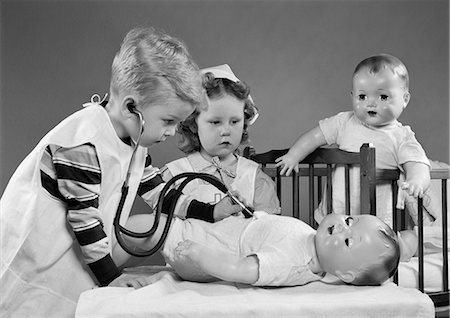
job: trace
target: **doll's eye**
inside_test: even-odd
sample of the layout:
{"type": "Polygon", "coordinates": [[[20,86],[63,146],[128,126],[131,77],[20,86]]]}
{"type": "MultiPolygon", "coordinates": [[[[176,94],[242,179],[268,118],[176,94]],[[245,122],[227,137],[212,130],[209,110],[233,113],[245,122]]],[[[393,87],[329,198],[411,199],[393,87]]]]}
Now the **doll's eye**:
{"type": "Polygon", "coordinates": [[[334,229],[334,225],[333,225],[329,227],[328,228],[328,233],[331,235],[332,234],[334,229]]]}
{"type": "Polygon", "coordinates": [[[358,97],[359,100],[363,101],[367,99],[367,96],[364,94],[359,94],[358,97]]]}
{"type": "Polygon", "coordinates": [[[354,221],[352,217],[349,217],[345,219],[345,223],[349,226],[353,224],[353,220],[354,221]]]}
{"type": "Polygon", "coordinates": [[[353,241],[351,238],[346,238],[345,241],[346,246],[349,247],[352,245],[353,241]]]}
{"type": "Polygon", "coordinates": [[[389,97],[388,95],[383,95],[385,94],[381,95],[380,96],[381,101],[387,101],[389,97]]]}

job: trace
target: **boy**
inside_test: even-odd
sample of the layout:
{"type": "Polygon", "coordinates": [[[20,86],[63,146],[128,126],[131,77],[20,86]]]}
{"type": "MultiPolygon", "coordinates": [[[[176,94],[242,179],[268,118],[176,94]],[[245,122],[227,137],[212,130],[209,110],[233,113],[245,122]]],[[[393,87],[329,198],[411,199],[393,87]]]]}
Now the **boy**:
{"type": "MultiPolygon", "coordinates": [[[[334,275],[346,283],[357,285],[380,285],[395,273],[399,262],[400,250],[396,235],[390,227],[375,216],[369,215],[348,216],[339,214],[329,214],[324,218],[316,232],[313,228],[298,219],[286,216],[272,215],[259,211],[249,220],[234,215],[216,223],[209,223],[199,220],[174,218],[163,249],[163,254],[166,260],[183,279],[202,282],[216,280],[222,280],[259,286],[286,286],[303,285],[313,281],[321,280],[326,272],[334,275]]],[[[139,231],[152,222],[153,215],[139,215],[138,218],[130,219],[126,227],[139,231]]],[[[141,248],[147,248],[156,243],[154,238],[148,239],[134,239],[132,243],[141,248]]],[[[137,279],[117,281],[117,286],[137,286],[145,284],[146,280],[137,279]]],[[[118,247],[113,253],[120,258],[121,251],[118,247]]],[[[158,229],[162,231],[163,223],[158,229]]],[[[160,233],[154,235],[159,238],[160,233]]]]}
{"type": "MultiPolygon", "coordinates": [[[[175,134],[177,124],[193,112],[205,99],[198,67],[181,41],[150,28],[132,29],[126,36],[113,61],[109,101],[87,103],[85,108],[68,117],[46,135],[21,164],[12,177],[1,199],[0,212],[1,234],[1,262],[0,283],[2,290],[0,316],[73,316],[80,292],[94,287],[97,283],[103,287],[121,275],[111,255],[111,249],[116,243],[113,231],[113,220],[118,207],[124,180],[128,180],[129,191],[122,210],[121,224],[126,221],[136,194],[140,195],[152,208],[156,203],[159,192],[164,185],[158,169],[153,167],[146,148],[175,134]]],[[[235,213],[238,208],[227,201],[220,202],[214,207],[183,197],[175,212],[185,218],[202,209],[235,213]]]]}
{"type": "MultiPolygon", "coordinates": [[[[399,169],[405,173],[406,179],[401,188],[409,195],[416,197],[422,197],[430,183],[429,162],[423,149],[416,139],[409,126],[403,126],[397,119],[408,104],[410,99],[408,73],[404,64],[396,57],[386,54],[380,54],[368,58],[360,62],[355,69],[353,75],[352,99],[353,111],[339,113],[335,116],[320,121],[318,126],[307,132],[296,141],[287,154],[277,159],[277,166],[282,166],[281,174],[289,175],[292,170],[298,171],[298,163],[316,148],[325,145],[337,144],[340,149],[352,152],[358,152],[363,143],[372,143],[376,149],[376,167],[382,169],[399,169]]],[[[377,215],[388,224],[392,224],[392,203],[390,185],[385,184],[377,186],[377,215]]],[[[344,198],[344,173],[342,167],[338,167],[334,172],[333,179],[333,213],[343,213],[345,205],[344,198]]],[[[351,214],[359,213],[359,172],[353,171],[351,178],[351,214]]],[[[323,201],[314,215],[318,223],[327,214],[326,205],[323,201]]]]}

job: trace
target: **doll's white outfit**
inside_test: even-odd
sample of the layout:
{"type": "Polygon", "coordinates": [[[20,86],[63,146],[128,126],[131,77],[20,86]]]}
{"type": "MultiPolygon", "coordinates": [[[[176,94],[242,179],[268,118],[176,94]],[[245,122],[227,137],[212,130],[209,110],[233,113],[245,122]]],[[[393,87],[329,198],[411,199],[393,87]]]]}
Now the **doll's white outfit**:
{"type": "MultiPolygon", "coordinates": [[[[418,162],[430,166],[430,163],[422,147],[416,139],[414,133],[409,126],[405,126],[397,121],[385,126],[377,128],[371,127],[360,121],[352,111],[338,113],[332,117],[321,120],[319,125],[328,145],[336,144],[340,149],[351,152],[359,152],[363,143],[370,143],[376,148],[376,169],[399,169],[403,172],[402,165],[407,162],[418,162]]],[[[381,184],[376,187],[377,216],[388,224],[392,225],[392,194],[390,184],[381,184]]],[[[333,213],[345,213],[345,189],[344,184],[345,176],[343,167],[337,166],[333,172],[333,213]]],[[[353,167],[350,172],[350,208],[351,214],[361,214],[359,190],[360,188],[359,167],[353,167]]],[[[319,207],[315,212],[315,219],[319,223],[327,213],[325,201],[322,201],[319,207]]],[[[398,202],[398,206],[402,206],[402,202],[398,202]]]]}
{"type": "Polygon", "coordinates": [[[176,269],[182,267],[184,273],[189,273],[191,268],[196,278],[201,277],[191,263],[179,259],[174,251],[178,243],[187,239],[207,245],[216,249],[222,249],[241,257],[256,255],[259,265],[259,279],[252,285],[259,286],[288,286],[303,285],[313,281],[323,279],[321,275],[314,274],[309,268],[308,263],[312,260],[313,256],[315,230],[304,222],[295,218],[268,214],[257,210],[253,217],[248,219],[232,216],[215,223],[209,223],[195,219],[185,219],[175,218],[172,224],[163,249],[163,254],[167,263],[176,269]]]}

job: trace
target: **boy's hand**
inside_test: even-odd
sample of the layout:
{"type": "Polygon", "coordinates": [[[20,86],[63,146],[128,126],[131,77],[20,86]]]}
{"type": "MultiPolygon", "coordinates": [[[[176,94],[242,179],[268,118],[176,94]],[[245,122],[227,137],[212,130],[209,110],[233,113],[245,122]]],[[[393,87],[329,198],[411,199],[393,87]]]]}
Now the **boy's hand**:
{"type": "Polygon", "coordinates": [[[277,167],[282,166],[282,168],[280,172],[280,175],[286,174],[286,176],[289,176],[293,170],[298,173],[299,171],[299,159],[294,156],[288,153],[280,157],[275,160],[276,164],[277,167]]]}
{"type": "Polygon", "coordinates": [[[223,219],[229,216],[237,214],[242,211],[242,209],[237,203],[236,205],[228,195],[221,200],[214,206],[214,221],[218,221],[223,219]]]}

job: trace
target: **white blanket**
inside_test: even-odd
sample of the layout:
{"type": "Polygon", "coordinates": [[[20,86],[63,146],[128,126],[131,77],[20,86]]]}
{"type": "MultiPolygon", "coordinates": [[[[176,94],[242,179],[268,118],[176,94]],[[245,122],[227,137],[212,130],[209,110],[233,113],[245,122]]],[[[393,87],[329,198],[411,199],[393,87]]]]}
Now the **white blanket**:
{"type": "Polygon", "coordinates": [[[183,281],[167,267],[153,267],[139,268],[139,273],[154,274],[154,283],[140,289],[108,287],[92,289],[81,294],[77,308],[76,317],[221,317],[375,317],[434,317],[434,305],[429,297],[415,289],[399,287],[391,282],[375,287],[359,287],[340,284],[329,284],[321,282],[314,282],[304,286],[275,288],[257,288],[252,286],[222,282],[208,283],[196,283],[183,281]]]}
{"type": "MultiPolygon", "coordinates": [[[[443,260],[442,253],[434,253],[430,254],[426,254],[424,260],[424,290],[427,292],[437,292],[443,290],[443,275],[442,271],[443,265],[443,260]]],[[[414,257],[408,262],[402,262],[399,264],[398,275],[398,285],[403,287],[414,288],[419,288],[418,261],[418,257],[414,257]]],[[[450,284],[450,278],[447,274],[448,281],[450,284]]]]}

